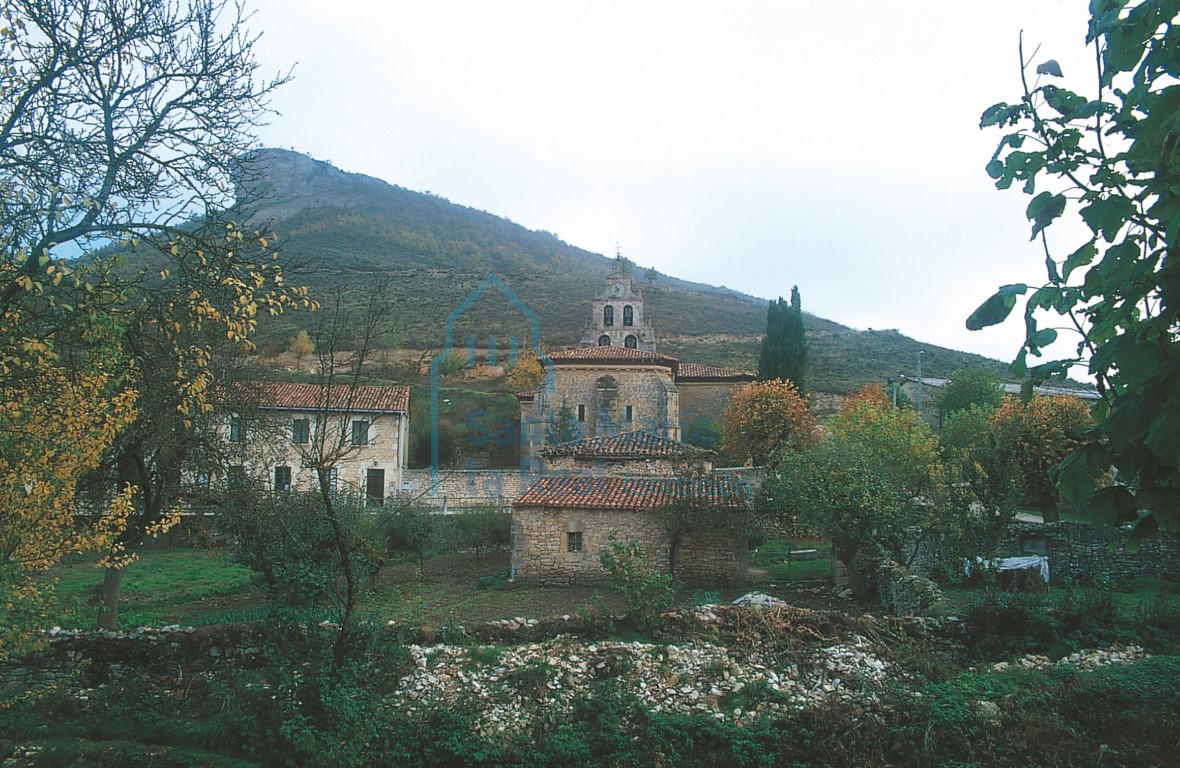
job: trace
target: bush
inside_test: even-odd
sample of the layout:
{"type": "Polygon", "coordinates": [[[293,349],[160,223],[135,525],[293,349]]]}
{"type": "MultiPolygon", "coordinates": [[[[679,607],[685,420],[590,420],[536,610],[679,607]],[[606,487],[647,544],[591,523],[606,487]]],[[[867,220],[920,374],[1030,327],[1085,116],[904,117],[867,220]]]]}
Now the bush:
{"type": "Polygon", "coordinates": [[[670,575],[662,573],[649,564],[639,542],[620,543],[612,537],[600,555],[600,562],[608,573],[611,588],[620,593],[628,608],[628,614],[639,631],[651,631],[659,626],[661,614],[672,606],[678,588],[670,575]]]}

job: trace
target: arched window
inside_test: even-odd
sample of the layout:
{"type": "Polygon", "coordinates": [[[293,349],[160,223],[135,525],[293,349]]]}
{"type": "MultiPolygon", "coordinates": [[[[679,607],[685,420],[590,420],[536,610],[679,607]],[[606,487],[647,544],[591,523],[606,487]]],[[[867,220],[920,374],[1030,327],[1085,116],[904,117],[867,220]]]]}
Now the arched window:
{"type": "Polygon", "coordinates": [[[633,326],[633,308],[630,304],[623,307],[623,326],[628,327],[633,326]]]}
{"type": "Polygon", "coordinates": [[[604,327],[613,327],[614,323],[614,307],[610,305],[606,305],[603,310],[603,323],[604,327]]]}
{"type": "Polygon", "coordinates": [[[628,335],[625,339],[625,347],[631,349],[637,349],[637,337],[633,335],[628,335]]]}
{"type": "Polygon", "coordinates": [[[598,346],[602,347],[606,347],[611,346],[611,338],[607,335],[601,335],[598,340],[598,346]]]}

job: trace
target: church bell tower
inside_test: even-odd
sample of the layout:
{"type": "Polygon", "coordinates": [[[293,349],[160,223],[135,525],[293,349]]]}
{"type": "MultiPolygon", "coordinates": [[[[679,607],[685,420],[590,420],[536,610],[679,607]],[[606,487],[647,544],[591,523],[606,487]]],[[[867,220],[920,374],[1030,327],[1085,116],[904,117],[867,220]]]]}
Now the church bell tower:
{"type": "Polygon", "coordinates": [[[616,346],[652,352],[656,351],[656,339],[654,329],[645,315],[642,292],[634,286],[629,263],[619,255],[616,256],[613,271],[606,277],[605,286],[593,301],[592,316],[581,341],[582,347],[597,346],[616,346]]]}

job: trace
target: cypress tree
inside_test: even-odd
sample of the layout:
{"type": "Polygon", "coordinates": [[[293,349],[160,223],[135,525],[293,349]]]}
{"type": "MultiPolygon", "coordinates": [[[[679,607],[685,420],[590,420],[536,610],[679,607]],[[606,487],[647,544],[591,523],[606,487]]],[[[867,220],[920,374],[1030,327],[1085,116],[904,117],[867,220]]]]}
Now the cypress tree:
{"type": "Polygon", "coordinates": [[[759,380],[785,379],[790,381],[802,392],[806,367],[807,347],[798,286],[793,286],[791,293],[791,299],[789,304],[781,297],[769,304],[767,319],[767,330],[761,345],[758,375],[759,380]]]}

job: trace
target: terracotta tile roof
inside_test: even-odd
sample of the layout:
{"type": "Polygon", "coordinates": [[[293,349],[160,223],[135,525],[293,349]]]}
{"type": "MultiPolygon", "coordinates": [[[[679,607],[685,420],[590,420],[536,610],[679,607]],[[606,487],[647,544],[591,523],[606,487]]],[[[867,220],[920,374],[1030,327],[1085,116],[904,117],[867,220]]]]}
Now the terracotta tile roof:
{"type": "Polygon", "coordinates": [[[647,432],[633,432],[613,436],[589,438],[545,447],[540,451],[545,458],[568,456],[583,458],[635,459],[652,458],[701,457],[712,455],[712,452],[647,432]]]}
{"type": "Polygon", "coordinates": [[[700,478],[545,477],[538,481],[513,502],[515,507],[545,507],[614,510],[643,510],[664,507],[683,499],[693,498],[706,499],[718,506],[738,509],[746,504],[748,495],[745,485],[739,478],[711,475],[700,478]]]}
{"type": "Polygon", "coordinates": [[[675,371],[679,361],[675,358],[664,354],[639,350],[616,346],[595,346],[570,349],[549,354],[548,358],[555,364],[597,363],[606,364],[652,364],[670,367],[675,371]]]}
{"type": "Polygon", "coordinates": [[[707,381],[711,380],[726,381],[753,381],[756,375],[751,372],[692,363],[680,363],[677,374],[677,381],[688,380],[707,381]]]}
{"type": "Polygon", "coordinates": [[[354,388],[346,385],[338,385],[327,389],[317,384],[260,382],[249,385],[257,394],[259,407],[273,409],[347,411],[373,413],[407,412],[409,405],[409,388],[404,386],[361,385],[354,388]]]}

